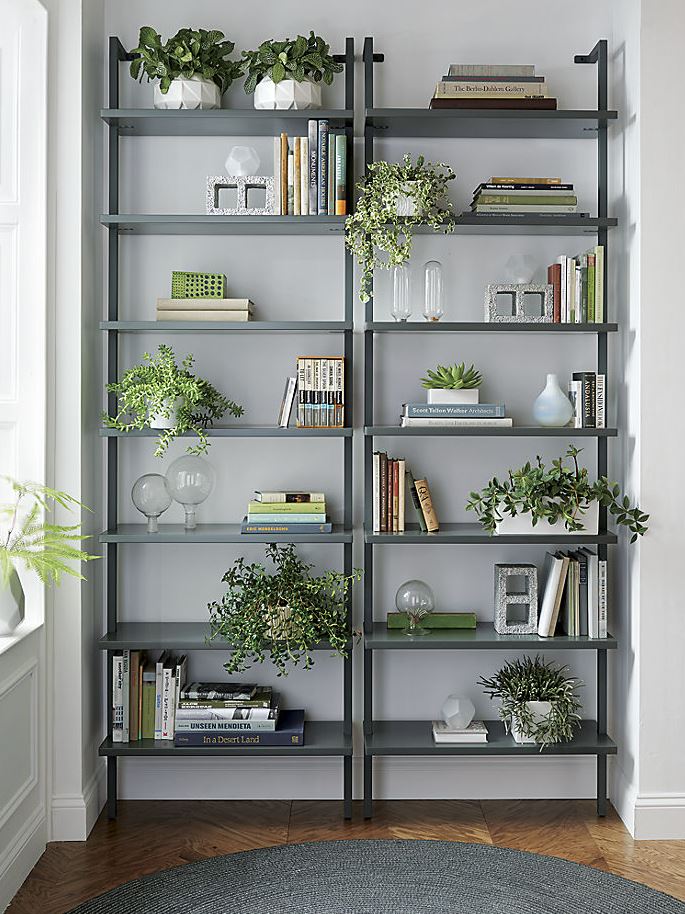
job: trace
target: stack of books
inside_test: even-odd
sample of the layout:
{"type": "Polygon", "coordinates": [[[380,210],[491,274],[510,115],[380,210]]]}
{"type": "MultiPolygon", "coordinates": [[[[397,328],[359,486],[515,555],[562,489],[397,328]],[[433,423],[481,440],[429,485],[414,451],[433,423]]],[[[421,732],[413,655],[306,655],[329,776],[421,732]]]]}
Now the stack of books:
{"type": "Polygon", "coordinates": [[[521,215],[560,215],[577,214],[578,203],[573,184],[561,182],[561,178],[492,176],[487,182],[480,183],[474,192],[471,208],[471,214],[488,215],[500,214],[521,215]]]}
{"type": "Polygon", "coordinates": [[[511,418],[507,418],[505,404],[428,404],[423,402],[403,404],[399,427],[511,427],[513,423],[511,418]]]}
{"type": "Polygon", "coordinates": [[[285,132],[274,138],[274,215],[334,215],[345,216],[347,212],[347,144],[345,134],[330,130],[328,119],[308,120],[308,137],[289,137],[285,132]]]}
{"type": "Polygon", "coordinates": [[[432,722],[432,728],[433,738],[436,743],[443,744],[462,744],[483,743],[487,742],[488,733],[487,728],[484,722],[475,720],[470,723],[468,727],[461,729],[456,729],[450,728],[444,721],[441,720],[432,722]]]}
{"type": "Polygon", "coordinates": [[[156,319],[160,321],[246,322],[252,320],[254,305],[249,299],[241,298],[175,298],[165,299],[159,298],[157,302],[156,319]]]}
{"type": "Polygon", "coordinates": [[[327,520],[325,497],[321,492],[297,492],[285,491],[277,492],[255,491],[255,497],[248,505],[248,512],[241,526],[241,532],[247,534],[281,533],[294,534],[323,534],[332,532],[332,523],[327,520]]]}
{"type": "Polygon", "coordinates": [[[113,683],[112,724],[112,742],[128,742],[144,739],[173,740],[175,711],[179,694],[185,684],[187,676],[187,655],[177,657],[165,650],[155,662],[142,650],[125,650],[113,657],[112,671],[113,683]]]}
{"type": "Polygon", "coordinates": [[[404,458],[389,458],[386,452],[377,452],[373,453],[373,533],[404,533],[407,513],[406,494],[410,495],[410,509],[422,532],[435,532],[439,530],[439,523],[427,479],[415,479],[404,458]]]}
{"type": "Polygon", "coordinates": [[[343,428],[345,423],[345,387],[344,378],[345,362],[344,357],[297,357],[297,428],[343,428]]]}
{"type": "Polygon", "coordinates": [[[269,687],[250,684],[227,683],[204,683],[194,682],[180,691],[173,738],[176,746],[210,747],[304,745],[304,710],[281,711],[279,707],[280,696],[269,687]]]}
{"type": "Polygon", "coordinates": [[[434,95],[430,102],[430,109],[474,108],[479,109],[531,109],[556,110],[558,100],[548,95],[548,88],[544,77],[536,75],[534,65],[497,65],[451,64],[448,72],[437,85],[434,95]]]}
{"type": "Polygon", "coordinates": [[[598,245],[586,252],[572,257],[561,255],[556,262],[548,267],[548,282],[553,288],[554,321],[558,323],[602,323],[604,319],[604,271],[605,253],[603,245],[598,245]]]}
{"type": "Polygon", "coordinates": [[[574,414],[570,423],[571,428],[595,428],[602,429],[606,427],[606,375],[593,372],[574,372],[571,380],[568,384],[569,398],[574,407],[574,414]]]}
{"type": "Polygon", "coordinates": [[[552,637],[558,632],[573,636],[588,636],[592,638],[607,638],[607,561],[599,558],[593,550],[583,548],[576,551],[547,553],[545,560],[545,584],[540,606],[538,632],[541,637],[552,637]]]}

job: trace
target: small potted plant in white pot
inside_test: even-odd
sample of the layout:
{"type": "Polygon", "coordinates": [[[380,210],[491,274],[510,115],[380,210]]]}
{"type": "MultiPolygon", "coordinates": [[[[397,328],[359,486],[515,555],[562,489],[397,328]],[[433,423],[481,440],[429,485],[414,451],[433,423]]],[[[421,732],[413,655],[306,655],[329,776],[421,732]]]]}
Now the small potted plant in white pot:
{"type": "Polygon", "coordinates": [[[468,369],[464,362],[448,366],[437,365],[435,370],[427,370],[427,377],[422,378],[422,386],[427,392],[427,403],[432,404],[477,404],[479,400],[479,389],[483,379],[473,364],[468,369]]]}
{"type": "Polygon", "coordinates": [[[478,683],[489,697],[499,701],[499,715],[507,732],[511,732],[516,743],[531,743],[540,745],[541,750],[548,745],[572,740],[574,732],[579,728],[581,703],[576,690],[583,684],[575,677],[565,675],[568,669],[538,657],[526,657],[508,662],[491,678],[481,677],[478,683]]]}
{"type": "Polygon", "coordinates": [[[144,75],[155,81],[154,94],[154,107],[164,109],[217,109],[221,107],[222,96],[234,80],[242,76],[242,62],[228,59],[235,46],[220,30],[211,30],[183,28],[165,42],[151,26],[145,26],[140,29],[138,46],[129,53],[136,55],[131,62],[130,71],[132,77],[141,81],[144,75]]]}
{"type": "Polygon", "coordinates": [[[254,95],[254,108],[259,109],[313,109],[321,107],[322,84],[331,85],[335,74],[341,72],[342,64],[336,61],[329,52],[329,45],[311,30],[308,38],[300,35],[293,39],[278,41],[271,39],[264,42],[255,50],[242,51],[246,71],[245,92],[254,95]]]}

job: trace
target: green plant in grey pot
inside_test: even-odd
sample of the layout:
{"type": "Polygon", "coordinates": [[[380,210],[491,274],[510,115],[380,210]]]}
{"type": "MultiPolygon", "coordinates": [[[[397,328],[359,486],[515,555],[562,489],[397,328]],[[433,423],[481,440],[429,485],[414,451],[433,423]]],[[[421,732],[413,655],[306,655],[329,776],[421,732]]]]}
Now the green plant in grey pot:
{"type": "Polygon", "coordinates": [[[438,231],[450,232],[454,227],[450,219],[452,205],[447,197],[448,183],[456,177],[451,167],[443,163],[432,164],[419,155],[415,163],[407,153],[400,163],[374,162],[368,166],[369,175],[356,185],[361,193],[354,213],[346,218],[346,244],[362,268],[360,298],[364,302],[369,301],[374,268],[388,269],[405,264],[410,259],[412,248],[412,229],[418,225],[427,225],[438,231]]]}
{"type": "Polygon", "coordinates": [[[236,418],[244,413],[243,407],[218,392],[211,383],[194,375],[191,371],[194,360],[192,354],[187,355],[179,367],[172,347],[161,344],[155,356],[145,352],[142,363],[125,371],[120,381],[107,385],[107,391],[117,397],[116,415],[102,413],[102,420],[105,426],[122,431],[131,431],[148,427],[161,430],[154,456],[162,457],[171,441],[189,431],[197,435],[198,443],[187,448],[189,454],[206,454],[210,445],[205,431],[228,412],[236,418]]]}
{"type": "Polygon", "coordinates": [[[526,657],[508,662],[492,677],[481,677],[478,683],[489,697],[499,701],[499,715],[507,732],[511,732],[516,742],[539,744],[541,749],[550,744],[570,741],[580,725],[580,715],[581,703],[576,690],[583,684],[575,677],[566,675],[568,667],[545,661],[539,656],[534,658],[526,657]]]}
{"type": "Polygon", "coordinates": [[[295,39],[276,40],[272,39],[263,42],[257,49],[242,52],[246,71],[245,92],[254,95],[254,108],[259,109],[304,109],[321,107],[321,84],[332,85],[335,74],[342,71],[342,64],[336,61],[330,53],[330,45],[311,30],[308,38],[299,34],[295,39]]]}
{"type": "Polygon", "coordinates": [[[229,588],[220,601],[209,604],[211,640],[220,639],[230,645],[231,655],[224,667],[228,673],[242,672],[254,663],[265,661],[267,652],[279,675],[287,675],[289,667],[311,668],[314,662],[312,651],[320,642],[328,642],[335,654],[346,657],[351,635],[347,620],[346,599],[353,584],[361,579],[362,571],[355,570],[349,575],[329,570],[320,575],[312,575],[313,567],[298,556],[292,544],[282,547],[271,543],[266,548],[266,555],[275,570],[271,573],[260,563],[247,564],[242,557],[237,559],[221,579],[229,588]]]}
{"type": "Polygon", "coordinates": [[[477,404],[479,400],[479,389],[483,380],[481,373],[477,371],[473,364],[467,368],[464,362],[447,366],[437,365],[435,370],[427,369],[427,376],[421,379],[423,388],[427,390],[427,402],[435,404],[477,404]]]}

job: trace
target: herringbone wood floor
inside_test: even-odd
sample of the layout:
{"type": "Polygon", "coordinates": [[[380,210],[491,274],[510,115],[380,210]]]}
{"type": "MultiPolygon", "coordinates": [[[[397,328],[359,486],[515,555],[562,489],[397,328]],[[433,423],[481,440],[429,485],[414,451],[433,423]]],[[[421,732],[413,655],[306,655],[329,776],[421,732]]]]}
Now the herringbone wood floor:
{"type": "Polygon", "coordinates": [[[593,801],[377,801],[373,821],[363,820],[360,804],[355,804],[354,817],[349,823],[341,819],[341,803],[317,801],[227,801],[121,802],[119,819],[110,823],[103,814],[86,843],[51,843],[8,910],[8,914],[63,914],[80,902],[140,876],[207,857],[278,844],[321,840],[375,838],[430,839],[486,843],[561,857],[641,882],[685,900],[685,841],[634,842],[613,810],[604,820],[596,818],[593,801]]]}

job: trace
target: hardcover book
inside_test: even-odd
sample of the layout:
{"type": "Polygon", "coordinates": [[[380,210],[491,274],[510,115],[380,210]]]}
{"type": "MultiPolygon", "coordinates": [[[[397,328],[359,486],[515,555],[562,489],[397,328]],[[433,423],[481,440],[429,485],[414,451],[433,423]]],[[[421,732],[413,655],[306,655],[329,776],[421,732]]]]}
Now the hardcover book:
{"type": "Polygon", "coordinates": [[[275,492],[255,490],[255,501],[261,503],[302,503],[306,504],[317,503],[325,503],[325,493],[317,492],[283,491],[275,492]]]}
{"type": "Polygon", "coordinates": [[[409,418],[504,418],[506,410],[505,404],[443,404],[409,403],[403,405],[403,415],[409,418]]]}
{"type": "Polygon", "coordinates": [[[252,699],[261,688],[253,684],[246,684],[227,681],[225,682],[191,682],[180,690],[180,700],[196,700],[246,701],[252,699]]]}
{"type": "Polygon", "coordinates": [[[204,731],[200,732],[176,732],[174,740],[176,746],[205,746],[209,748],[227,748],[245,746],[300,746],[304,744],[304,710],[284,710],[281,715],[277,729],[272,732],[267,731],[247,733],[241,732],[204,731]]]}
{"type": "Polygon", "coordinates": [[[246,517],[241,524],[241,534],[299,534],[303,535],[316,534],[327,534],[332,532],[332,522],[315,524],[311,523],[286,523],[274,524],[248,521],[246,517]]]}
{"type": "MultiPolygon", "coordinates": [[[[434,612],[425,617],[422,621],[422,626],[428,630],[457,629],[475,629],[477,625],[477,618],[475,612],[434,612]]],[[[406,613],[396,612],[388,612],[386,620],[388,630],[404,629],[408,623],[406,613]]]]}
{"type": "Polygon", "coordinates": [[[420,479],[415,481],[415,490],[418,496],[422,513],[423,513],[428,533],[439,531],[439,521],[432,500],[430,489],[426,479],[420,479]]]}
{"type": "Polygon", "coordinates": [[[461,729],[453,729],[443,720],[432,721],[432,729],[434,741],[438,743],[455,744],[486,743],[488,734],[487,728],[484,722],[475,720],[470,723],[468,727],[461,729]]]}
{"type": "MultiPolygon", "coordinates": [[[[316,502],[292,501],[280,503],[278,510],[281,513],[290,515],[297,514],[324,513],[326,509],[325,501],[316,502]]],[[[272,513],[274,510],[268,502],[255,500],[248,502],[248,510],[250,514],[265,514],[272,513]]]]}

